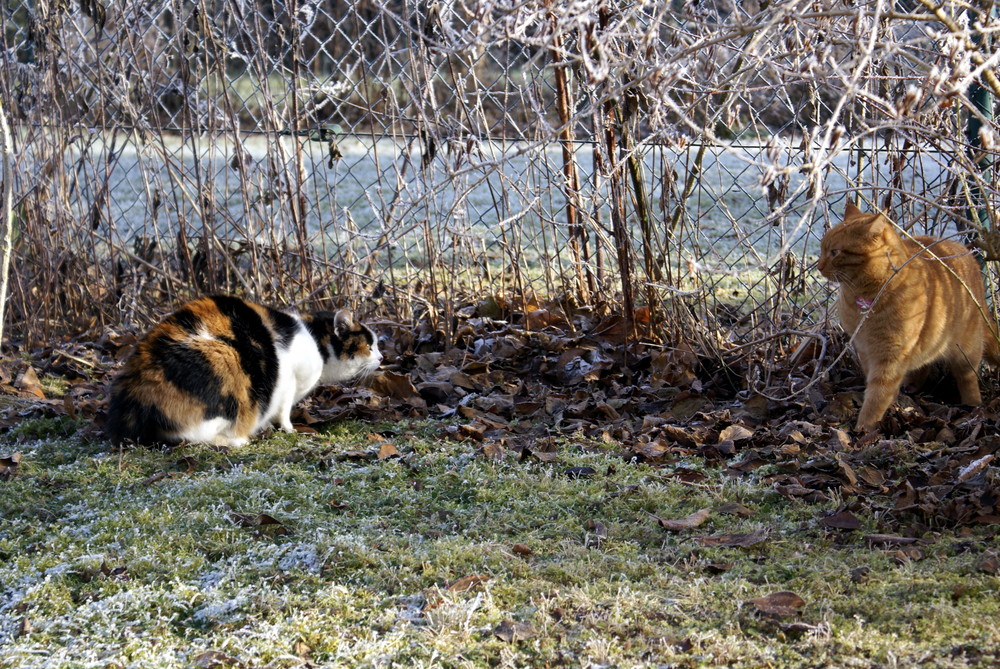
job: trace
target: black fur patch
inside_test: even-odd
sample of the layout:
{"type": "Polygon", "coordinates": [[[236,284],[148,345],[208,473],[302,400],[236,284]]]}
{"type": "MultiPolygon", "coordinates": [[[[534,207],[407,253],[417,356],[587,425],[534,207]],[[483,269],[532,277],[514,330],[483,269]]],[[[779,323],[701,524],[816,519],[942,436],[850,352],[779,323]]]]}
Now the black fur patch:
{"type": "Polygon", "coordinates": [[[298,321],[292,316],[275,308],[269,308],[268,312],[273,326],[282,348],[287,348],[298,330],[298,321]]]}
{"type": "Polygon", "coordinates": [[[205,405],[204,420],[221,417],[231,420],[237,417],[238,403],[235,397],[222,393],[221,384],[218,374],[204,354],[199,351],[160,336],[150,346],[151,360],[162,370],[167,381],[205,405]]]}
{"type": "Polygon", "coordinates": [[[155,406],[140,402],[122,388],[135,382],[129,375],[119,378],[111,398],[107,423],[110,435],[116,444],[128,438],[142,444],[165,443],[173,443],[166,435],[175,432],[178,427],[171,421],[155,406]]]}
{"type": "Polygon", "coordinates": [[[328,362],[330,355],[329,348],[332,344],[336,350],[338,341],[334,333],[334,314],[326,311],[313,313],[312,316],[306,319],[306,326],[308,330],[317,343],[324,365],[328,362]]]}
{"type": "Polygon", "coordinates": [[[242,369],[249,379],[251,395],[258,408],[267,405],[270,401],[278,377],[278,359],[273,337],[259,313],[246,302],[238,298],[223,296],[213,296],[212,298],[221,313],[230,319],[233,337],[219,337],[237,351],[242,369]]]}
{"type": "Polygon", "coordinates": [[[202,321],[196,313],[191,308],[182,308],[168,317],[164,322],[174,324],[190,334],[194,334],[202,321]]]}

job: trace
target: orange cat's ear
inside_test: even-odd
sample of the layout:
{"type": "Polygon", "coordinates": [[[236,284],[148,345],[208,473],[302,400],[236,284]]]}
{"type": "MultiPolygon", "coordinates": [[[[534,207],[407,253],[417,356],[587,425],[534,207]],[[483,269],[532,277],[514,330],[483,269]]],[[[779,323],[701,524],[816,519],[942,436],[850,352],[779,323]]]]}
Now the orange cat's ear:
{"type": "Polygon", "coordinates": [[[852,202],[848,202],[846,206],[844,215],[845,219],[863,215],[863,212],[852,202]]]}
{"type": "Polygon", "coordinates": [[[880,237],[890,225],[888,219],[880,213],[871,221],[868,227],[868,236],[873,237],[880,237]]]}

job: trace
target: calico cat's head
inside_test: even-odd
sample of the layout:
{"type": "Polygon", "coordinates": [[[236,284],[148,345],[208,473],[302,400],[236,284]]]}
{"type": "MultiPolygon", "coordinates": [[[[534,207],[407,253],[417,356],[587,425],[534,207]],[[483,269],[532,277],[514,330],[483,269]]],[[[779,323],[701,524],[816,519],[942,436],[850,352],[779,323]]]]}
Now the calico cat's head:
{"type": "Polygon", "coordinates": [[[372,374],[377,370],[383,358],[382,354],[379,350],[377,336],[370,328],[356,321],[350,310],[340,310],[335,313],[327,312],[315,312],[308,321],[308,326],[317,342],[323,359],[323,369],[319,382],[323,384],[337,383],[372,374]]]}
{"type": "Polygon", "coordinates": [[[850,281],[866,271],[874,260],[886,258],[892,247],[900,241],[890,222],[880,213],[871,214],[863,212],[850,202],[846,207],[844,220],[826,233],[821,242],[821,253],[817,267],[822,275],[831,281],[838,282],[850,281]]]}

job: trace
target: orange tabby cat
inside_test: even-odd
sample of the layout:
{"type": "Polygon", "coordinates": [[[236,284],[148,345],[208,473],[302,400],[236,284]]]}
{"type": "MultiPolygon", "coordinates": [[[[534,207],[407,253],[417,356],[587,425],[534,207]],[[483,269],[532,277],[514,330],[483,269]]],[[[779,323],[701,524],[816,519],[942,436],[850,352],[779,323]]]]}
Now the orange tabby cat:
{"type": "Polygon", "coordinates": [[[843,222],[829,230],[822,240],[818,270],[827,278],[842,285],[837,305],[841,323],[848,335],[857,332],[854,342],[866,379],[864,401],[857,420],[858,430],[869,430],[879,422],[897,395],[906,375],[936,362],[945,362],[957,381],[963,404],[978,405],[981,401],[977,372],[984,355],[993,364],[1000,363],[995,326],[986,322],[985,290],[979,265],[971,251],[960,243],[926,236],[903,238],[883,215],[865,213],[848,203],[843,222]]]}

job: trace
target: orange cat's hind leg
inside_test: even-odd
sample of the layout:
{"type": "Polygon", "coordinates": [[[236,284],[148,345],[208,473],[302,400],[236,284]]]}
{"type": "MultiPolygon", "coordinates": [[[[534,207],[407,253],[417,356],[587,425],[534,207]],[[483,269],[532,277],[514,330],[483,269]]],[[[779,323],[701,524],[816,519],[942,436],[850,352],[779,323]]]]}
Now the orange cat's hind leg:
{"type": "Polygon", "coordinates": [[[968,360],[963,357],[962,359],[949,361],[949,368],[957,384],[963,404],[971,406],[978,406],[982,400],[976,368],[978,367],[978,360],[975,366],[968,360]]]}
{"type": "Polygon", "coordinates": [[[897,397],[903,380],[903,375],[901,371],[893,371],[882,368],[875,367],[867,375],[864,401],[857,420],[857,429],[861,431],[867,431],[875,427],[882,418],[889,407],[897,397]]]}
{"type": "Polygon", "coordinates": [[[931,368],[930,364],[925,366],[911,371],[905,375],[901,386],[904,393],[915,393],[924,387],[928,378],[931,368]]]}

